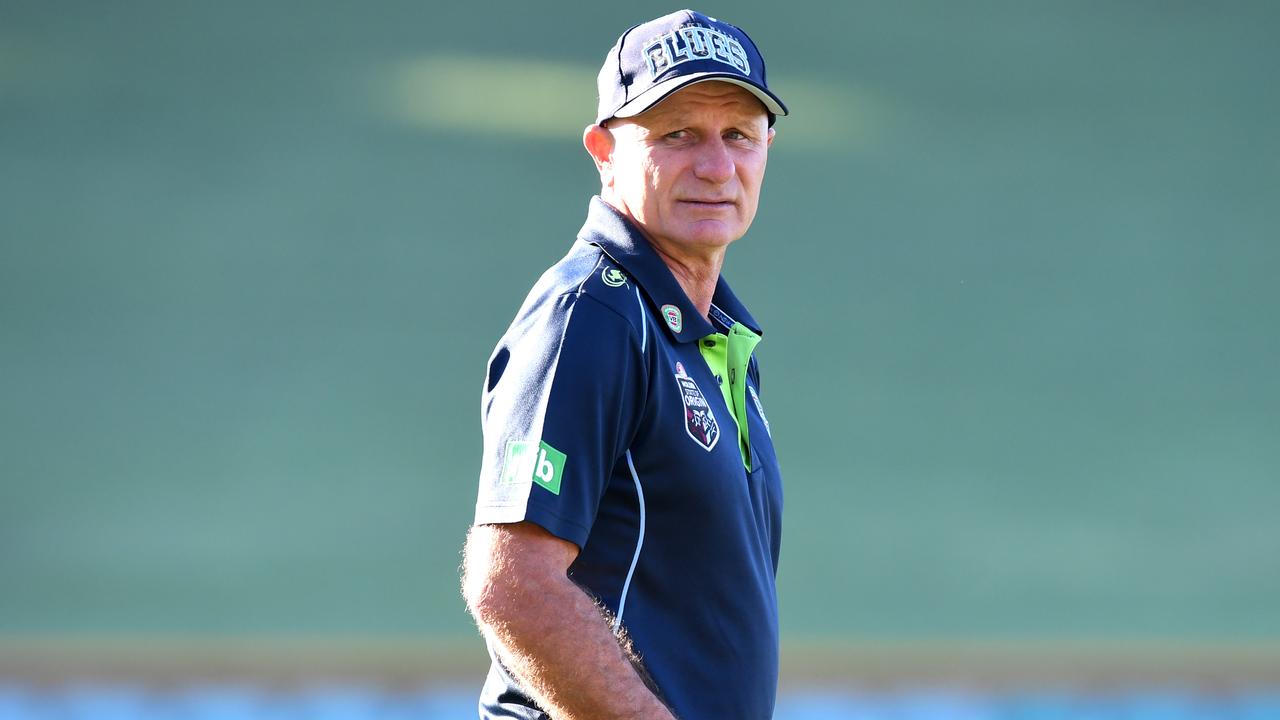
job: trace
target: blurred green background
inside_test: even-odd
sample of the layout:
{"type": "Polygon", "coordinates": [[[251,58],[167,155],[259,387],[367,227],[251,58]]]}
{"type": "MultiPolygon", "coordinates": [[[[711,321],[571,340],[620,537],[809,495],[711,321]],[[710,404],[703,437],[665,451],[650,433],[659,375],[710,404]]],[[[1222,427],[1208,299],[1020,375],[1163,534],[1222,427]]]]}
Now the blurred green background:
{"type": "MultiPolygon", "coordinates": [[[[568,248],[598,181],[578,138],[594,111],[594,74],[613,39],[629,25],[675,9],[669,5],[295,2],[9,2],[0,14],[0,638],[374,637],[480,650],[456,589],[458,554],[472,511],[480,448],[478,409],[485,359],[534,279],[568,248]]],[[[1267,2],[923,2],[743,3],[698,8],[745,27],[765,51],[771,83],[795,113],[779,123],[758,220],[730,253],[725,273],[764,326],[763,388],[787,482],[786,528],[779,584],[787,643],[981,640],[1254,642],[1280,639],[1280,135],[1277,131],[1280,5],[1267,2]]]]}

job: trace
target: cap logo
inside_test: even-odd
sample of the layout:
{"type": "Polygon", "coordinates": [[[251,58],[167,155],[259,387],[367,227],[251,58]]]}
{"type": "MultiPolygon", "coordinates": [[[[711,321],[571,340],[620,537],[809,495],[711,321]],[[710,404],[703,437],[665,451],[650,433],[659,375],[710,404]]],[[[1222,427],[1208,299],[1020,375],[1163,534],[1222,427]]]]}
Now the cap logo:
{"type": "Polygon", "coordinates": [[[745,75],[750,75],[750,67],[745,50],[737,39],[718,30],[698,25],[692,25],[676,29],[656,38],[645,45],[643,52],[652,78],[656,79],[662,73],[678,65],[695,60],[713,60],[730,66],[745,75]]]}

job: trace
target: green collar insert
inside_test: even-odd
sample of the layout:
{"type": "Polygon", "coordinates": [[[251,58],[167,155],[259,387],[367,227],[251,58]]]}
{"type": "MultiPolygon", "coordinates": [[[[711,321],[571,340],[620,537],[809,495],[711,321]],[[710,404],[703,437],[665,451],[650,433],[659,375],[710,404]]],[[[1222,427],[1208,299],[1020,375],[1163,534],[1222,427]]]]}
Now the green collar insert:
{"type": "Polygon", "coordinates": [[[752,354],[761,337],[743,324],[735,322],[727,334],[715,333],[703,337],[698,343],[701,354],[716,378],[726,405],[731,411],[738,430],[739,447],[745,467],[750,470],[750,444],[746,390],[747,368],[752,354]]]}

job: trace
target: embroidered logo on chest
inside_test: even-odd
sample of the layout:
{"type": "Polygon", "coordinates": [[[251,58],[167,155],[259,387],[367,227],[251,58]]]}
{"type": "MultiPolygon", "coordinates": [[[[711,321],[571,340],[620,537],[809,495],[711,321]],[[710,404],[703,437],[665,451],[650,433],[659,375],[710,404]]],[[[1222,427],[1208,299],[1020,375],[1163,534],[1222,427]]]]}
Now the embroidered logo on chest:
{"type": "Polygon", "coordinates": [[[625,274],[616,268],[608,267],[602,270],[601,278],[605,285],[615,288],[624,286],[627,282],[627,278],[625,274]]]}
{"type": "Polygon", "coordinates": [[[684,366],[677,361],[675,377],[679,388],[684,409],[685,431],[696,443],[708,451],[712,451],[720,436],[720,429],[709,404],[704,395],[694,380],[686,374],[684,366]]]}

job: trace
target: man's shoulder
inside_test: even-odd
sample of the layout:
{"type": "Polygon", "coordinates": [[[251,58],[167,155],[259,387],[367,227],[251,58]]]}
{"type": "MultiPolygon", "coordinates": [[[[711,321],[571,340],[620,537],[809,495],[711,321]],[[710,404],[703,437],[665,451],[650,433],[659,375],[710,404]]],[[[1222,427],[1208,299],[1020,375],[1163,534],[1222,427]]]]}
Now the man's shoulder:
{"type": "Polygon", "coordinates": [[[598,246],[577,239],[566,255],[545,271],[531,290],[516,319],[516,325],[535,318],[547,328],[568,323],[572,317],[587,318],[604,333],[634,332],[638,338],[644,331],[642,325],[645,321],[639,290],[634,280],[598,246]]]}
{"type": "Polygon", "coordinates": [[[638,306],[638,290],[635,282],[626,271],[598,246],[577,240],[567,255],[549,269],[543,277],[543,281],[547,281],[563,295],[575,295],[579,297],[587,297],[627,318],[635,317],[638,306]]]}

